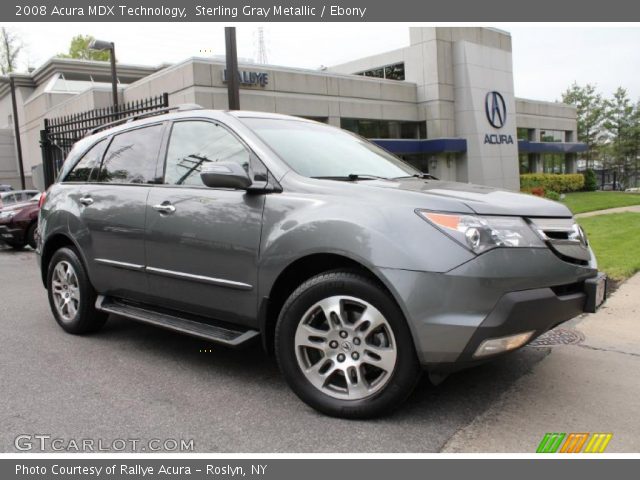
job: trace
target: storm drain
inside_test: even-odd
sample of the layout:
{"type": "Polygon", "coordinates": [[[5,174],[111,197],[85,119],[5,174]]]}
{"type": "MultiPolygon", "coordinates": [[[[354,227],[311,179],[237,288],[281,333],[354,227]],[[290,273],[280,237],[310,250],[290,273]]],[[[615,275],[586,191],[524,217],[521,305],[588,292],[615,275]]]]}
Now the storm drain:
{"type": "Polygon", "coordinates": [[[571,345],[580,343],[584,340],[584,336],[580,332],[576,330],[557,328],[547,332],[534,340],[528,346],[538,347],[542,347],[564,345],[571,345]]]}

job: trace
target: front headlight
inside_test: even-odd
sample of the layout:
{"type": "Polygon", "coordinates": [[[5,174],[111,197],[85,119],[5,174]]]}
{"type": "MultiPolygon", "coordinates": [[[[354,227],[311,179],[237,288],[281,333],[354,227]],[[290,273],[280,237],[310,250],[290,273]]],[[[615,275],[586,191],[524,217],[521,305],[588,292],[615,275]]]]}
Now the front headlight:
{"type": "Polygon", "coordinates": [[[18,213],[15,211],[6,211],[4,212],[0,212],[0,219],[9,219],[15,216],[18,213]]]}
{"type": "Polygon", "coordinates": [[[482,216],[463,214],[440,213],[419,209],[415,211],[419,216],[435,226],[461,244],[477,254],[481,253],[496,247],[545,247],[544,242],[530,227],[525,220],[519,217],[491,216],[482,216]]]}

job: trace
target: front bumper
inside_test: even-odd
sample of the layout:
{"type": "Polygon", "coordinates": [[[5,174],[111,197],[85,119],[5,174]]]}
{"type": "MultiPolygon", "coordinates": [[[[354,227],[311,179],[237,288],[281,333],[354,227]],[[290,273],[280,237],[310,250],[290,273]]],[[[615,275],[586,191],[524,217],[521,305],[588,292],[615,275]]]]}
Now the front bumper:
{"type": "Polygon", "coordinates": [[[475,358],[474,354],[484,340],[532,331],[531,340],[559,324],[587,311],[587,299],[593,295],[585,285],[598,276],[596,269],[563,261],[547,249],[504,249],[490,251],[448,272],[434,273],[387,269],[380,269],[400,304],[408,321],[421,364],[430,370],[447,371],[459,369],[494,357],[475,358]]]}

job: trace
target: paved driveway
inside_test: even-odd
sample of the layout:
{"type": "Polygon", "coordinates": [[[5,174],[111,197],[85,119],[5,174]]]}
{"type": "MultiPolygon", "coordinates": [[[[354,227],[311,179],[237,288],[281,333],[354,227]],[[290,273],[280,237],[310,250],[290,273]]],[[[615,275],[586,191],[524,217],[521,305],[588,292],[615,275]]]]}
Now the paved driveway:
{"type": "Polygon", "coordinates": [[[496,362],[452,376],[437,388],[423,380],[404,408],[392,416],[372,421],[348,421],[329,418],[317,413],[298,400],[281,379],[274,359],[267,357],[257,345],[244,350],[230,350],[113,316],[100,333],[82,338],[63,333],[52,318],[32,251],[16,252],[0,246],[0,366],[0,452],[15,451],[14,440],[17,435],[49,434],[66,440],[85,439],[104,440],[107,445],[114,439],[193,439],[196,452],[437,452],[459,430],[485,411],[515,382],[548,354],[548,349],[528,348],[496,362]],[[212,353],[200,353],[204,349],[212,349],[212,353]]]}

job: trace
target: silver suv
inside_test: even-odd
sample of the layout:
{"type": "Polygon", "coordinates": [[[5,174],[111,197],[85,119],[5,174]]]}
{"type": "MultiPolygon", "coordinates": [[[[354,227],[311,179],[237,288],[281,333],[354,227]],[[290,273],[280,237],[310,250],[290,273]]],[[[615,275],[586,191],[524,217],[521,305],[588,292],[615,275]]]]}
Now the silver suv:
{"type": "Polygon", "coordinates": [[[585,311],[594,311],[604,300],[606,284],[583,233],[565,206],[536,197],[475,185],[438,181],[363,139],[328,125],[283,115],[180,108],[174,112],[122,123],[82,139],[68,156],[56,183],[48,190],[40,213],[38,249],[42,275],[55,319],[65,331],[76,334],[97,331],[111,313],[235,348],[258,339],[269,352],[274,352],[286,382],[303,401],[329,415],[354,418],[372,417],[392,410],[410,394],[423,368],[436,378],[522,347],[545,331],[585,311]]]}

